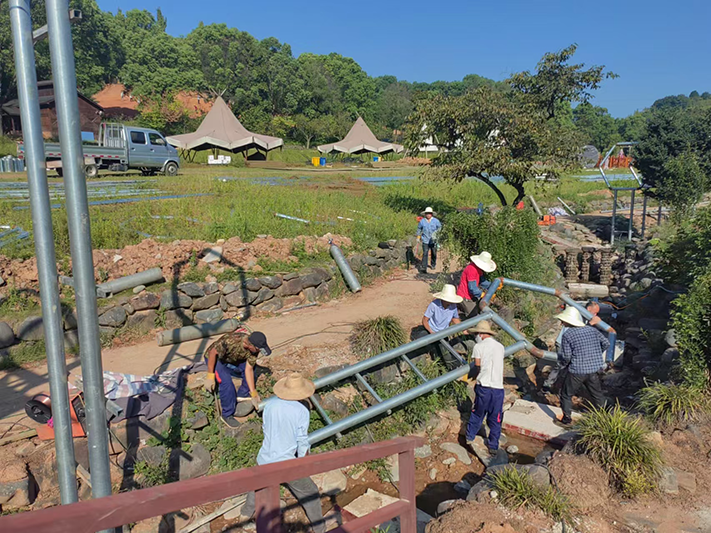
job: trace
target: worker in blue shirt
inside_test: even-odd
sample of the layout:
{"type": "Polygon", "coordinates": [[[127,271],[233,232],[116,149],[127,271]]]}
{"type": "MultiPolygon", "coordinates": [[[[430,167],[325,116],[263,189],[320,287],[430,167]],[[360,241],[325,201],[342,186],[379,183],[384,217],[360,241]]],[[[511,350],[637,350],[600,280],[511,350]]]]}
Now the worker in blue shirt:
{"type": "Polygon", "coordinates": [[[431,267],[434,271],[436,267],[437,257],[437,244],[438,234],[442,227],[441,223],[434,215],[435,213],[431,207],[428,207],[421,213],[423,217],[419,222],[417,230],[417,236],[422,244],[423,255],[420,267],[420,272],[426,273],[428,266],[428,255],[431,255],[431,267]]]}
{"type": "MultiPolygon", "coordinates": [[[[257,457],[258,466],[306,456],[309,452],[308,431],[310,418],[307,399],[314,394],[315,385],[298,373],[293,373],[274,384],[275,397],[269,399],[264,406],[263,415],[263,424],[264,440],[257,457]]],[[[322,511],[318,488],[309,476],[286,483],[286,485],[304,509],[315,533],[326,533],[326,526],[322,511]]],[[[240,512],[242,519],[246,521],[252,518],[255,512],[255,492],[250,492],[240,512]]]]}

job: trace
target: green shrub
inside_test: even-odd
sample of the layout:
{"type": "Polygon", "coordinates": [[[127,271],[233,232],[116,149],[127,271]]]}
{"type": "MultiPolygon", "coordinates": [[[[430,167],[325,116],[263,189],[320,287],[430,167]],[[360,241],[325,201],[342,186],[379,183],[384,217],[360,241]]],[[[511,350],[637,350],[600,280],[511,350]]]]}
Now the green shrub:
{"type": "Polygon", "coordinates": [[[550,486],[543,488],[535,484],[528,472],[519,470],[513,467],[507,467],[495,473],[490,477],[502,503],[506,506],[516,510],[524,506],[531,508],[539,509],[557,521],[572,522],[572,506],[566,496],[557,491],[554,487],[550,486]]]}
{"type": "Polygon", "coordinates": [[[637,404],[654,423],[664,427],[668,427],[696,420],[709,410],[709,399],[706,393],[701,389],[683,384],[666,384],[657,382],[640,390],[637,394],[637,404]]]}
{"type": "Polygon", "coordinates": [[[657,240],[658,256],[656,263],[660,275],[670,283],[685,285],[689,285],[700,276],[706,273],[711,263],[711,213],[711,206],[703,209],[699,209],[694,216],[681,222],[677,225],[670,227],[674,228],[673,234],[657,240]]]}
{"type": "Polygon", "coordinates": [[[677,372],[680,379],[687,385],[700,389],[707,389],[709,382],[709,375],[711,368],[711,263],[704,274],[696,278],[691,285],[688,293],[680,296],[673,301],[671,317],[671,326],[675,329],[680,355],[679,366],[677,372]]]}
{"type": "Polygon", "coordinates": [[[383,316],[373,319],[357,322],[349,339],[354,353],[364,358],[378,354],[397,347],[407,342],[407,337],[400,321],[397,317],[391,316],[383,316]]]}
{"type": "Polygon", "coordinates": [[[641,420],[628,414],[618,405],[611,409],[594,409],[589,412],[575,425],[580,434],[579,445],[590,457],[607,471],[614,486],[624,494],[629,497],[654,490],[662,463],[660,451],[649,439],[649,430],[642,424],[641,420]]]}
{"type": "Polygon", "coordinates": [[[530,282],[539,282],[542,269],[540,258],[538,254],[538,243],[539,229],[535,213],[530,210],[519,211],[512,207],[505,207],[495,213],[485,212],[481,217],[474,214],[456,213],[447,216],[443,229],[443,238],[448,245],[466,263],[471,254],[489,251],[497,265],[497,270],[487,278],[503,276],[530,282]]]}

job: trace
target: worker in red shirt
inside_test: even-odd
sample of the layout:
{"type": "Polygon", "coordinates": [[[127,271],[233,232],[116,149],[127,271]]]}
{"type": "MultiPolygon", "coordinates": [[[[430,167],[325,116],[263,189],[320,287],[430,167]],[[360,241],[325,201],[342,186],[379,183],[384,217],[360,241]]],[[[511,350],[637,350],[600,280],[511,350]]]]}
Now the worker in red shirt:
{"type": "Polygon", "coordinates": [[[490,282],[485,279],[485,275],[496,270],[497,266],[493,260],[489,252],[485,251],[470,257],[470,262],[463,271],[460,280],[457,291],[457,295],[462,297],[463,301],[459,305],[462,320],[464,320],[476,315],[478,311],[478,303],[483,293],[488,287],[490,282]]]}

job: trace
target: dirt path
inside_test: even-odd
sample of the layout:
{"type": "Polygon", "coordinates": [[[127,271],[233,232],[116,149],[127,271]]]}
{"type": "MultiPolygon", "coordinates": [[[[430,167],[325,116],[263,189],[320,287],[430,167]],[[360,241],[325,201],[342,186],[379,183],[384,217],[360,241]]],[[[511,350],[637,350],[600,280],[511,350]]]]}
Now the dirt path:
{"type": "MultiPolygon", "coordinates": [[[[286,356],[297,346],[308,348],[319,347],[336,347],[344,342],[350,332],[352,323],[361,320],[389,314],[397,316],[408,329],[417,324],[431,298],[428,281],[418,278],[414,269],[407,272],[397,271],[387,279],[379,280],[356,295],[350,295],[309,308],[269,318],[258,318],[248,321],[249,328],[264,331],[274,351],[273,357],[278,358],[286,356]]],[[[192,341],[172,346],[158,347],[154,339],[131,346],[103,350],[102,357],[104,370],[141,375],[151,374],[157,371],[178,367],[199,360],[206,347],[217,338],[192,341]]],[[[16,420],[18,416],[24,415],[24,403],[35,394],[49,390],[46,364],[35,367],[0,373],[0,420],[9,418],[16,420]]],[[[80,359],[72,358],[67,361],[71,375],[81,375],[80,359]]]]}

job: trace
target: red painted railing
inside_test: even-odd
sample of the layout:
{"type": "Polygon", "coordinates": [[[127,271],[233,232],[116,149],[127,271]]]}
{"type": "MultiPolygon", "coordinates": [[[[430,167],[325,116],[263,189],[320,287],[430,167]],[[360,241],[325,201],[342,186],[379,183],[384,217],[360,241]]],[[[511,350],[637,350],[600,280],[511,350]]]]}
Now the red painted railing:
{"type": "Polygon", "coordinates": [[[191,507],[221,500],[256,490],[256,524],[258,533],[283,533],[279,496],[279,484],[327,471],[397,454],[399,463],[399,501],[344,524],[332,531],[339,533],[364,532],[399,515],[402,533],[415,533],[416,526],[414,449],[422,444],[422,439],[415,437],[403,437],[390,440],[256,467],[114,495],[97,499],[4,517],[0,518],[0,532],[62,533],[90,533],[116,527],[191,507]]]}

